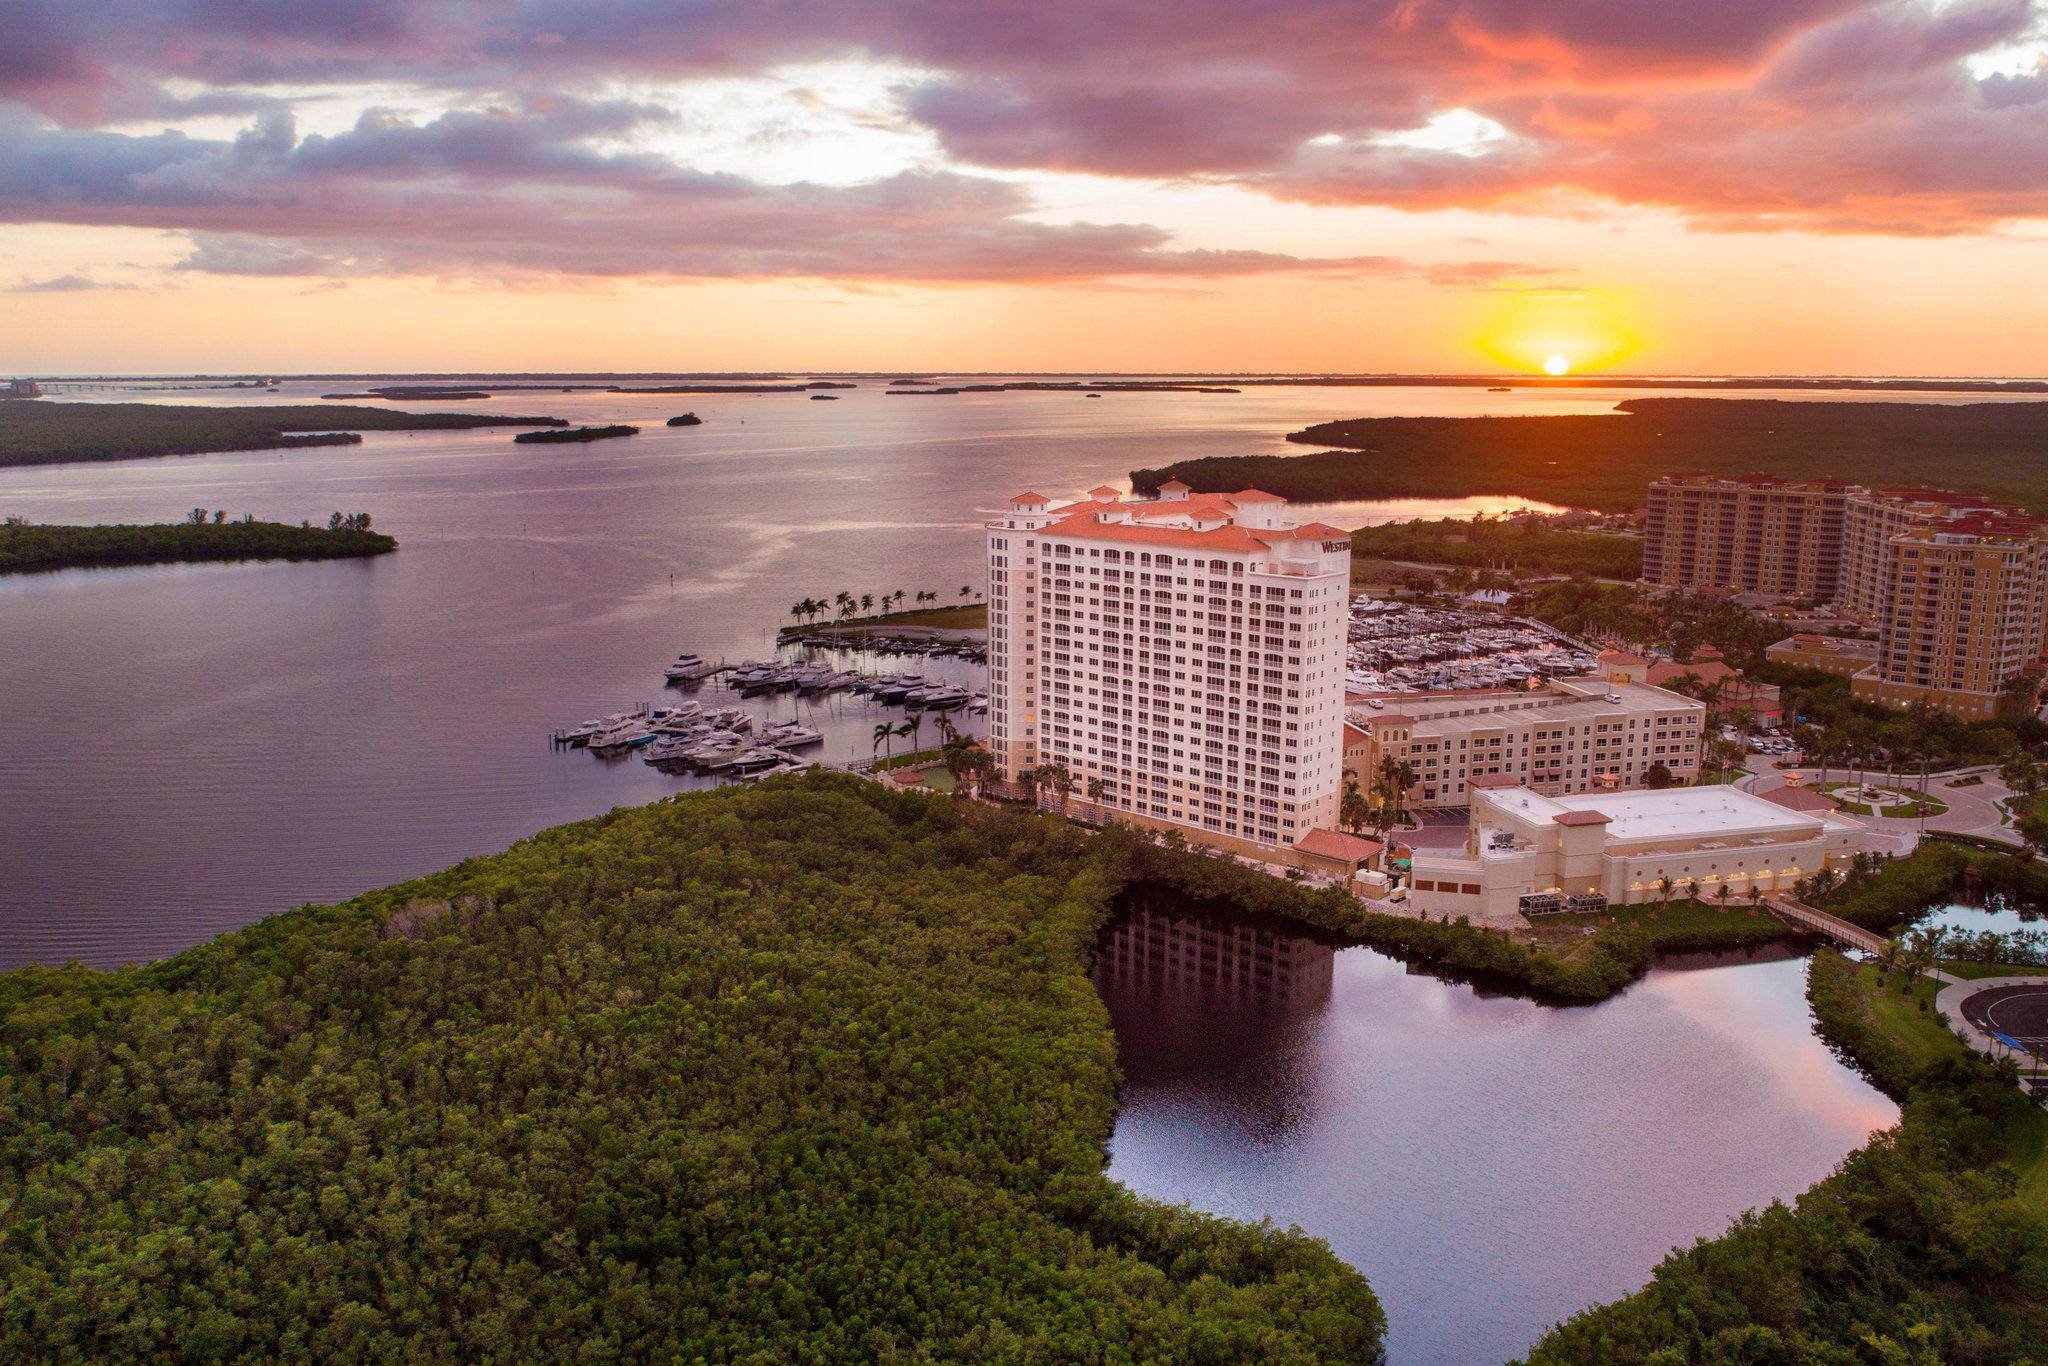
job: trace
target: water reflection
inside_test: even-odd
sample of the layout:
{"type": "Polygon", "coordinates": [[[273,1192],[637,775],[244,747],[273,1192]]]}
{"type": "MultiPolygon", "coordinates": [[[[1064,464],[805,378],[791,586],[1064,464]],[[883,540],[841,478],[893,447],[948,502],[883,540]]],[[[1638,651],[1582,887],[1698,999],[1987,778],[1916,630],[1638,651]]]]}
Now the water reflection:
{"type": "Polygon", "coordinates": [[[1335,951],[1329,944],[1267,924],[1214,916],[1186,915],[1139,903],[1115,920],[1099,946],[1094,979],[1116,1022],[1127,1087],[1170,1097],[1187,1120],[1263,1149],[1283,1145],[1299,1128],[1313,1104],[1313,1071],[1302,1056],[1330,999],[1335,951]]]}
{"type": "Polygon", "coordinates": [[[2025,899],[1990,895],[1981,897],[1967,897],[1931,908],[1913,922],[1917,928],[1928,929],[1939,927],[1969,933],[2004,933],[2041,928],[2048,923],[2048,907],[2025,899]]]}
{"type": "Polygon", "coordinates": [[[1669,1248],[1717,1233],[1740,1211],[1803,1191],[1875,1130],[1895,1122],[1897,1110],[1814,1037],[1803,998],[1804,963],[1768,953],[1697,971],[1663,966],[1623,996],[1590,1008],[1557,1009],[1443,982],[1365,949],[1337,949],[1271,924],[1238,925],[1153,897],[1106,934],[1096,977],[1117,1033],[1125,1096],[1112,1143],[1111,1174],[1142,1193],[1230,1216],[1303,1226],[1368,1275],[1389,1311],[1394,1362],[1495,1362],[1519,1355],[1550,1322],[1638,1287],[1669,1248]]]}

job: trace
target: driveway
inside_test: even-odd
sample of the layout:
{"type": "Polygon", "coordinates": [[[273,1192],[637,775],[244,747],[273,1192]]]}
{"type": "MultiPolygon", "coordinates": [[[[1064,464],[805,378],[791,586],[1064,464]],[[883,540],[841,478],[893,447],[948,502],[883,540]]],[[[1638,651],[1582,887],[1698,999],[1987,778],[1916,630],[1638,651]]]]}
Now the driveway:
{"type": "MultiPolygon", "coordinates": [[[[2002,824],[1998,802],[2010,794],[1994,767],[1982,766],[1929,776],[1927,793],[1947,805],[1947,812],[1924,818],[1925,830],[1971,835],[2023,848],[2025,843],[2011,828],[2002,824]],[[1961,787],[1950,786],[1955,779],[1976,776],[1981,781],[1961,787]]],[[[1857,821],[1872,832],[1874,848],[1880,838],[1890,847],[1889,852],[1908,852],[1915,846],[1924,823],[1920,817],[1854,816],[1844,814],[1844,818],[1857,821]]],[[[1772,768],[1739,781],[1738,786],[1760,795],[1785,787],[1789,775],[1798,774],[1808,786],[1818,781],[1821,770],[1811,767],[1772,768]]],[[[1895,783],[1888,783],[1882,773],[1865,773],[1866,780],[1917,792],[1918,776],[1900,775],[1895,783]]],[[[1845,771],[1838,767],[1827,770],[1830,781],[1842,779],[1845,771]]]]}

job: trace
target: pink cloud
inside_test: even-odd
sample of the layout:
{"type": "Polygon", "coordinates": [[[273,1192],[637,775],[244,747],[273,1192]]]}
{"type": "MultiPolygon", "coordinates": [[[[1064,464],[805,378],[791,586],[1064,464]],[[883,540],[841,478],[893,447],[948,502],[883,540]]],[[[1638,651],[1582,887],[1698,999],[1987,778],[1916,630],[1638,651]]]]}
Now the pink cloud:
{"type": "MultiPolygon", "coordinates": [[[[86,132],[110,117],[238,110],[261,116],[254,140],[287,126],[262,82],[406,81],[445,92],[451,103],[518,109],[517,128],[484,114],[419,128],[396,121],[293,144],[288,158],[263,162],[258,143],[141,165],[166,149],[139,138],[124,148],[44,137],[31,148],[53,180],[83,183],[122,167],[122,189],[79,195],[71,213],[153,213],[180,226],[244,235],[317,233],[310,202],[286,213],[274,198],[311,178],[350,179],[334,210],[407,214],[352,178],[374,167],[400,178],[474,177],[500,202],[527,188],[583,186],[629,197],[614,211],[577,203],[564,216],[622,231],[621,259],[645,260],[663,239],[634,206],[685,204],[715,239],[727,214],[846,213],[860,242],[892,196],[917,196],[921,211],[969,198],[978,217],[952,221],[942,271],[993,269],[1069,242],[1081,261],[1179,262],[1187,271],[1261,268],[1257,254],[1197,259],[1141,227],[1047,229],[943,179],[906,179],[863,193],[779,189],[696,176],[658,158],[593,154],[593,137],[629,134],[660,113],[603,98],[607,84],[628,78],[686,79],[823,59],[881,60],[929,72],[902,94],[908,117],[930,130],[957,166],[1214,180],[1308,203],[1544,208],[1587,199],[1668,208],[1705,227],[1914,232],[1975,231],[2048,211],[2048,75],[1972,79],[1965,60],[2024,37],[2041,17],[2025,0],[1496,0],[775,0],[719,5],[661,0],[146,0],[0,0],[0,97],[86,132]],[[1510,135],[1469,155],[1388,140],[1454,108],[1496,120],[1510,135]],[[279,175],[238,194],[236,155],[279,175]],[[164,94],[171,77],[198,83],[201,93],[164,94]]],[[[424,237],[401,252],[368,249],[386,235],[345,224],[370,257],[432,255],[424,237]]],[[[595,258],[598,248],[565,241],[564,254],[595,258]]],[[[487,201],[451,225],[493,214],[487,201]]]]}

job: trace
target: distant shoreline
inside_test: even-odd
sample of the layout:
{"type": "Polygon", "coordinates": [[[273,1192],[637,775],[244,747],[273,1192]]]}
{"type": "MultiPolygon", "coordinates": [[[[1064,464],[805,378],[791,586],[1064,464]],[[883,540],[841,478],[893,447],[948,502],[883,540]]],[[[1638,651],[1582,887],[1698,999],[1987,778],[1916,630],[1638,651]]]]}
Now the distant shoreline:
{"type": "Polygon", "coordinates": [[[387,380],[422,382],[480,381],[492,384],[535,380],[677,382],[760,385],[799,385],[806,380],[885,382],[912,376],[920,383],[981,383],[993,380],[1070,381],[1083,387],[1091,380],[1180,382],[1210,380],[1255,387],[1465,387],[1547,389],[1829,390],[1879,392],[2048,393],[2048,376],[1908,376],[1584,374],[1552,377],[1522,373],[1476,373],[1148,371],[884,371],[710,372],[566,371],[323,372],[281,375],[232,374],[64,375],[40,377],[46,384],[214,383],[256,379],[327,383],[387,380]]]}
{"type": "Polygon", "coordinates": [[[53,572],[72,568],[113,568],[182,563],[359,558],[389,553],[398,547],[393,537],[376,532],[245,521],[241,522],[107,525],[20,524],[0,526],[0,575],[53,572]]]}

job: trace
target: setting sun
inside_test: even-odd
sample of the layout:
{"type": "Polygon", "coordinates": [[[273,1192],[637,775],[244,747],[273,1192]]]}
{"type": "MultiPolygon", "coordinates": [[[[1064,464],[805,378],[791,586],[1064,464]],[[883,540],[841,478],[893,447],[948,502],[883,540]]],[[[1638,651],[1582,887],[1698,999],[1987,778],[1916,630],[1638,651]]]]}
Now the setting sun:
{"type": "Polygon", "coordinates": [[[1510,369],[1537,372],[1555,377],[1613,366],[1633,356],[1641,345],[1630,322],[1625,297],[1603,291],[1544,291],[1514,293],[1499,301],[1475,338],[1477,348],[1492,360],[1510,369]]]}

